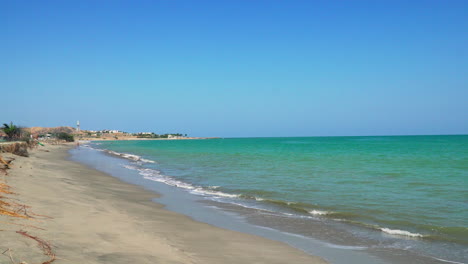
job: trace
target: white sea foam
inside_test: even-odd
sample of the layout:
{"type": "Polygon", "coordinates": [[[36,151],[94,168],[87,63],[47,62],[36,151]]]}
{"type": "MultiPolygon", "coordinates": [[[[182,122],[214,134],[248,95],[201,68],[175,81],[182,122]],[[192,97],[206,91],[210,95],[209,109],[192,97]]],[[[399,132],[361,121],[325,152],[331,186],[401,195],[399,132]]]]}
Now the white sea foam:
{"type": "MultiPolygon", "coordinates": [[[[204,196],[221,197],[232,198],[236,198],[240,196],[236,194],[230,194],[218,191],[211,190],[196,186],[192,185],[192,184],[180,181],[168,176],[162,174],[158,171],[153,169],[144,168],[140,168],[136,166],[130,165],[123,165],[125,168],[139,171],[139,174],[143,176],[143,178],[150,180],[160,182],[172,186],[185,189],[189,191],[193,194],[204,196]]],[[[218,187],[217,185],[213,187],[218,187]]]]}
{"type": "Polygon", "coordinates": [[[157,163],[157,162],[152,160],[141,158],[140,159],[141,161],[147,163],[157,163]]]}
{"type": "Polygon", "coordinates": [[[385,233],[387,233],[393,235],[405,236],[412,237],[424,237],[424,235],[417,233],[412,233],[408,231],[395,229],[384,228],[380,228],[381,231],[385,233]]]}
{"type": "Polygon", "coordinates": [[[156,163],[155,161],[147,159],[145,159],[140,156],[132,154],[125,153],[121,153],[110,150],[104,150],[105,152],[109,154],[127,159],[138,162],[151,163],[156,163]]]}
{"type": "Polygon", "coordinates": [[[218,191],[212,191],[204,189],[199,187],[199,188],[194,189],[191,193],[206,196],[214,196],[232,198],[236,198],[240,196],[236,194],[230,194],[218,191]]]}
{"type": "Polygon", "coordinates": [[[326,215],[330,213],[326,211],[316,210],[307,211],[310,213],[308,214],[317,215],[326,215]]]}
{"type": "Polygon", "coordinates": [[[141,157],[137,155],[127,154],[120,154],[121,157],[136,161],[138,161],[142,158],[141,157]]]}
{"type": "Polygon", "coordinates": [[[131,170],[139,170],[139,168],[135,167],[137,166],[129,165],[125,165],[127,164],[123,165],[121,164],[123,167],[131,170]]]}
{"type": "Polygon", "coordinates": [[[138,169],[141,175],[146,179],[159,182],[164,183],[168,185],[185,189],[190,190],[192,190],[196,188],[191,184],[176,180],[172,178],[162,174],[159,171],[151,169],[138,169]]]}
{"type": "Polygon", "coordinates": [[[434,257],[431,258],[444,262],[450,263],[461,264],[466,264],[464,263],[453,261],[451,261],[447,260],[434,257]]]}
{"type": "Polygon", "coordinates": [[[365,250],[369,248],[365,246],[353,246],[341,245],[329,243],[328,243],[325,242],[323,243],[332,248],[344,249],[355,250],[365,250]]]}

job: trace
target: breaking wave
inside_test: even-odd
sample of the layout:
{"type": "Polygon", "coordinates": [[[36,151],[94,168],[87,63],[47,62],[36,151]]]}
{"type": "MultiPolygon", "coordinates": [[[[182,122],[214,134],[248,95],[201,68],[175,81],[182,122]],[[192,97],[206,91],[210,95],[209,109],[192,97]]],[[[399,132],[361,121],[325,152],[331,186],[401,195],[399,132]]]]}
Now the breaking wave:
{"type": "Polygon", "coordinates": [[[145,159],[140,156],[132,154],[125,153],[121,153],[109,150],[104,150],[104,152],[108,153],[108,154],[120,157],[134,161],[136,161],[146,163],[156,163],[155,161],[147,159],[145,159]]]}
{"type": "Polygon", "coordinates": [[[312,210],[308,212],[313,215],[327,215],[331,213],[327,211],[316,210],[312,210]]]}
{"type": "Polygon", "coordinates": [[[211,186],[207,189],[199,186],[195,186],[189,183],[177,180],[169,176],[163,175],[158,170],[145,168],[140,168],[136,166],[130,165],[124,165],[125,168],[139,171],[139,174],[142,175],[145,179],[163,183],[167,185],[185,189],[189,191],[190,193],[203,196],[223,197],[232,198],[236,198],[240,196],[236,194],[230,194],[215,190],[220,186],[211,186]]]}
{"type": "MultiPolygon", "coordinates": [[[[280,213],[283,215],[293,217],[328,217],[332,219],[353,223],[355,221],[348,221],[351,213],[337,212],[314,208],[309,204],[269,199],[260,197],[257,193],[253,195],[246,194],[239,190],[239,194],[223,192],[220,186],[208,186],[204,187],[181,181],[169,176],[163,174],[159,171],[155,169],[141,167],[142,163],[158,163],[152,160],[145,159],[140,156],[132,154],[124,153],[108,150],[101,150],[108,154],[126,159],[135,162],[134,165],[123,165],[125,168],[138,171],[141,176],[145,179],[184,189],[193,194],[210,198],[229,198],[233,199],[238,198],[245,201],[246,200],[274,205],[274,207],[278,207],[279,211],[265,208],[259,204],[252,204],[243,202],[239,203],[234,201],[229,202],[235,204],[248,208],[252,208],[269,211],[273,213],[280,213]],[[282,212],[281,208],[288,210],[282,212]],[[291,214],[286,211],[295,212],[291,214]]],[[[375,226],[363,225],[369,228],[383,232],[387,234],[413,238],[423,238],[428,236],[417,233],[412,233],[408,231],[375,226]]]]}
{"type": "Polygon", "coordinates": [[[381,231],[388,234],[395,235],[411,237],[424,237],[424,235],[417,233],[412,233],[408,231],[395,229],[384,228],[380,228],[381,231]]]}

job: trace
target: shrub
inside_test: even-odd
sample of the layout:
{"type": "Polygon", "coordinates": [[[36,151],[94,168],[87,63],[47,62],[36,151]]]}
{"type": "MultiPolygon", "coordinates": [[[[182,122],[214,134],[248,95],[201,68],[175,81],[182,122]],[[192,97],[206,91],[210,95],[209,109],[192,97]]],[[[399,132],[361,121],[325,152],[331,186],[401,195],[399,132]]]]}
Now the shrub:
{"type": "Polygon", "coordinates": [[[10,121],[10,125],[9,125],[5,123],[2,128],[1,128],[6,135],[6,139],[12,141],[10,140],[15,140],[21,137],[21,128],[15,125],[11,122],[10,121]]]}
{"type": "Polygon", "coordinates": [[[64,141],[70,142],[74,142],[74,136],[70,134],[63,132],[59,132],[61,133],[58,133],[56,137],[58,138],[56,139],[66,140],[64,141]]]}

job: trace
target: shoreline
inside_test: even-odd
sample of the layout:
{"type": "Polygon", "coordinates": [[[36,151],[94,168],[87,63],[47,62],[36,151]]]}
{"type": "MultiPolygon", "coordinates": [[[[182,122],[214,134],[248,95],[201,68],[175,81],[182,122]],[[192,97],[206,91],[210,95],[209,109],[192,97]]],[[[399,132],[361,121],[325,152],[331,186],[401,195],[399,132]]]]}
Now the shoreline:
{"type": "Polygon", "coordinates": [[[192,137],[172,138],[148,138],[128,137],[120,137],[116,139],[117,138],[111,137],[91,138],[84,137],[80,137],[77,141],[78,142],[99,141],[136,141],[140,140],[144,141],[149,140],[197,140],[214,139],[218,139],[221,137],[192,137]]]}
{"type": "MultiPolygon", "coordinates": [[[[155,170],[152,164],[157,159],[147,160],[135,154],[108,152],[101,148],[86,147],[81,150],[75,150],[71,151],[74,160],[96,169],[107,173],[124,181],[142,186],[146,189],[162,194],[163,198],[158,198],[155,202],[164,204],[169,210],[184,214],[195,220],[223,228],[261,236],[270,239],[286,243],[309,254],[322,257],[333,263],[407,263],[407,259],[411,259],[416,263],[441,263],[452,262],[440,258],[422,254],[412,251],[390,247],[380,244],[380,237],[384,238],[386,243],[409,242],[420,239],[388,235],[380,230],[370,230],[357,226],[349,226],[345,223],[341,226],[336,226],[335,222],[311,221],[288,218],[288,223],[284,222],[284,217],[275,218],[269,213],[272,217],[264,218],[265,214],[259,218],[255,208],[251,209],[243,206],[237,206],[237,202],[225,201],[220,203],[205,199],[198,189],[192,194],[190,184],[176,179],[169,179],[165,176],[167,172],[155,170]],[[353,236],[353,232],[372,232],[368,240],[353,236]],[[212,213],[210,218],[200,214],[209,214],[211,213],[200,207],[209,207],[211,211],[219,211],[223,213],[212,213]],[[110,169],[115,167],[129,169],[125,170],[110,169]],[[223,217],[222,214],[227,214],[231,217],[223,217]]],[[[420,243],[425,243],[422,239],[420,243]]]]}
{"type": "MultiPolygon", "coordinates": [[[[187,216],[164,209],[162,205],[151,200],[159,195],[140,186],[127,183],[107,174],[70,160],[68,152],[73,146],[58,145],[32,150],[29,158],[17,157],[13,164],[13,168],[5,178],[16,194],[13,198],[30,207],[28,212],[43,216],[30,219],[13,219],[1,215],[0,232],[2,236],[0,250],[11,249],[13,259],[30,263],[47,260],[34,241],[20,236],[16,231],[23,230],[46,241],[50,242],[57,258],[53,263],[152,263],[156,262],[169,263],[326,263],[325,261],[283,243],[244,233],[224,229],[193,220],[187,216]]],[[[0,255],[3,260],[8,261],[8,255],[0,255]]]]}

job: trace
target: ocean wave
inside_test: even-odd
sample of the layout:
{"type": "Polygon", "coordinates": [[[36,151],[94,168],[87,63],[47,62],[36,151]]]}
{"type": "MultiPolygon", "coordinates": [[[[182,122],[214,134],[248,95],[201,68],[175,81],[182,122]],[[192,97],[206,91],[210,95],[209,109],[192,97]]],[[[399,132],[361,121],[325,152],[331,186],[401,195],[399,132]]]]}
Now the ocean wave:
{"type": "MultiPolygon", "coordinates": [[[[245,195],[226,193],[219,190],[220,186],[211,186],[205,187],[195,186],[191,184],[177,180],[169,176],[164,175],[160,172],[153,169],[143,168],[131,165],[124,165],[125,168],[134,170],[138,170],[140,175],[141,175],[146,179],[163,183],[168,185],[185,189],[191,193],[197,195],[214,198],[247,198],[245,195]]],[[[298,203],[285,201],[264,199],[257,197],[247,197],[249,199],[253,199],[257,201],[265,201],[272,204],[288,207],[288,208],[301,213],[306,212],[309,216],[305,215],[301,215],[284,212],[280,212],[275,210],[271,210],[253,205],[236,202],[233,199],[230,203],[247,208],[255,209],[273,213],[280,213],[285,216],[290,217],[303,217],[312,218],[316,216],[332,216],[338,213],[315,209],[307,210],[298,203]]],[[[425,237],[424,235],[403,230],[386,228],[360,223],[368,227],[388,234],[416,238],[421,238],[425,237]]]]}
{"type": "Polygon", "coordinates": [[[215,191],[207,190],[201,187],[198,187],[191,191],[191,193],[206,196],[214,196],[232,198],[237,198],[240,196],[237,194],[230,194],[218,191],[215,191]]]}
{"type": "Polygon", "coordinates": [[[424,237],[424,235],[417,233],[412,233],[408,231],[395,229],[384,228],[380,228],[381,231],[388,234],[395,235],[411,237],[424,237]]]}
{"type": "Polygon", "coordinates": [[[312,210],[308,212],[310,213],[308,214],[317,215],[327,215],[331,213],[327,211],[316,210],[312,210]]]}
{"type": "Polygon", "coordinates": [[[136,166],[130,165],[123,165],[125,168],[139,171],[139,174],[143,176],[144,179],[160,182],[172,186],[188,190],[190,193],[203,196],[225,197],[228,198],[236,198],[240,196],[237,194],[231,194],[213,190],[219,188],[219,186],[211,186],[207,189],[199,186],[195,186],[189,183],[177,180],[169,176],[164,175],[159,171],[154,169],[142,168],[136,166]]]}
{"type": "Polygon", "coordinates": [[[460,264],[465,264],[465,263],[453,261],[442,259],[434,257],[430,257],[432,258],[443,262],[449,263],[460,264]]]}
{"type": "MultiPolygon", "coordinates": [[[[203,196],[209,198],[213,198],[217,199],[228,198],[233,199],[238,198],[257,201],[258,202],[271,204],[291,210],[296,212],[292,214],[275,210],[266,209],[262,206],[258,206],[242,203],[242,207],[265,210],[274,213],[280,213],[285,216],[292,217],[331,217],[331,219],[353,223],[386,233],[387,234],[415,238],[424,238],[427,236],[417,233],[413,233],[403,230],[386,228],[372,225],[365,224],[360,221],[357,223],[351,220],[357,216],[355,214],[347,212],[333,212],[315,208],[311,205],[298,202],[293,202],[263,198],[255,195],[228,193],[220,191],[221,186],[211,186],[203,187],[184,182],[163,174],[159,171],[154,169],[146,168],[139,166],[142,162],[147,163],[154,163],[154,161],[144,159],[137,155],[116,152],[108,150],[103,150],[107,153],[137,162],[136,166],[132,165],[124,165],[125,168],[139,171],[139,173],[145,179],[163,183],[167,185],[184,189],[195,195],[203,196]]],[[[230,203],[241,205],[231,200],[230,203]]]]}
{"type": "Polygon", "coordinates": [[[329,243],[325,243],[328,247],[341,249],[356,250],[365,250],[369,248],[365,246],[355,246],[341,245],[329,243]]]}
{"type": "MultiPolygon", "coordinates": [[[[192,194],[205,197],[217,201],[226,202],[225,198],[229,198],[228,203],[243,207],[262,211],[266,213],[278,214],[290,218],[305,218],[316,219],[316,217],[332,217],[332,219],[339,215],[343,216],[342,213],[316,209],[305,209],[311,205],[287,201],[264,199],[259,197],[228,193],[220,191],[221,186],[211,186],[203,187],[184,182],[163,174],[158,170],[147,168],[132,164],[133,165],[122,165],[128,169],[137,170],[145,179],[163,183],[167,185],[184,189],[192,194]],[[265,203],[265,202],[290,209],[296,212],[289,213],[286,211],[266,208],[260,204],[265,203]],[[242,200],[253,200],[260,202],[259,204],[252,204],[248,202],[242,202],[242,200]]],[[[408,231],[396,229],[385,228],[374,225],[366,224],[361,222],[347,221],[346,218],[336,219],[337,220],[345,220],[346,222],[358,224],[387,234],[412,238],[424,238],[424,235],[417,233],[412,233],[408,231]]],[[[360,248],[348,247],[354,249],[364,249],[359,247],[360,248]]],[[[338,246],[343,248],[348,246],[338,246]]]]}
{"type": "MultiPolygon", "coordinates": [[[[281,196],[281,193],[262,193],[261,190],[252,190],[255,186],[242,186],[237,189],[227,187],[215,186],[198,186],[178,180],[173,177],[165,175],[161,172],[154,169],[148,169],[138,165],[145,165],[142,163],[157,163],[154,161],[142,158],[141,156],[110,151],[106,152],[112,155],[136,162],[125,162],[137,166],[126,166],[126,168],[135,170],[146,179],[187,190],[190,193],[200,196],[204,199],[212,199],[220,202],[236,204],[236,205],[270,212],[275,215],[279,214],[284,216],[284,220],[300,217],[323,221],[343,220],[353,225],[353,220],[370,223],[378,223],[378,225],[371,226],[367,225],[369,231],[376,235],[394,239],[398,236],[409,241],[416,241],[420,238],[429,239],[433,238],[429,235],[422,234],[433,234],[426,229],[412,226],[408,229],[408,225],[396,223],[387,223],[373,219],[368,220],[368,216],[378,216],[370,214],[363,215],[346,212],[348,208],[343,208],[336,206],[330,206],[320,205],[313,202],[305,203],[301,203],[285,201],[288,197],[281,196]],[[273,197],[278,197],[278,200],[272,200],[273,197]],[[414,232],[405,231],[405,229],[410,230],[414,232]]],[[[105,151],[103,149],[93,148],[98,151],[105,151]]],[[[221,184],[218,182],[210,182],[210,184],[221,184]]],[[[363,228],[364,232],[368,232],[363,228]]]]}
{"type": "Polygon", "coordinates": [[[137,162],[150,163],[156,163],[156,161],[151,160],[142,158],[142,157],[137,155],[125,153],[120,153],[115,151],[109,150],[102,150],[105,152],[111,155],[112,155],[127,159],[137,162]]]}
{"type": "Polygon", "coordinates": [[[305,216],[303,215],[323,216],[335,214],[334,212],[316,209],[312,209],[313,205],[298,202],[294,202],[279,200],[263,198],[262,197],[254,196],[246,194],[242,194],[238,197],[250,200],[254,200],[260,202],[268,203],[281,208],[294,211],[300,215],[305,216]]]}
{"type": "Polygon", "coordinates": [[[281,200],[269,199],[264,199],[263,202],[264,202],[275,205],[275,206],[282,207],[286,209],[292,210],[299,213],[305,214],[309,214],[309,210],[307,209],[307,205],[302,203],[296,202],[285,201],[281,200]]]}
{"type": "Polygon", "coordinates": [[[157,162],[152,160],[141,158],[140,157],[140,161],[144,162],[145,163],[157,163],[157,162]]]}
{"type": "Polygon", "coordinates": [[[141,168],[136,170],[140,171],[139,172],[145,179],[159,182],[172,186],[185,189],[188,190],[192,190],[196,188],[196,187],[188,183],[177,180],[162,174],[158,171],[153,169],[141,168]]]}
{"type": "Polygon", "coordinates": [[[264,206],[260,207],[248,204],[242,204],[242,207],[260,209],[273,213],[280,214],[284,216],[298,218],[305,218],[316,219],[317,216],[326,216],[334,214],[334,212],[322,210],[314,209],[307,209],[311,207],[311,206],[307,204],[278,200],[268,199],[255,196],[245,195],[247,194],[242,194],[237,197],[249,200],[253,200],[264,203],[268,204],[272,204],[276,207],[281,207],[276,210],[274,209],[266,209],[264,206]],[[282,207],[287,210],[291,210],[295,213],[289,213],[286,211],[281,210],[282,207]]]}

